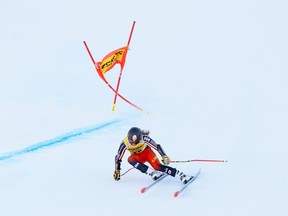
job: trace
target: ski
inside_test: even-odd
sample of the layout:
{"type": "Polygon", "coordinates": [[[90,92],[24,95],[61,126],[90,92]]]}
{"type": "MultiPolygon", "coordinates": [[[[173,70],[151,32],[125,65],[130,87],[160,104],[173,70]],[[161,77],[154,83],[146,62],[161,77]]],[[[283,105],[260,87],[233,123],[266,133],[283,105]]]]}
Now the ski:
{"type": "Polygon", "coordinates": [[[141,193],[143,193],[150,189],[152,187],[156,184],[162,180],[169,175],[165,174],[167,173],[163,173],[158,179],[154,181],[149,185],[145,187],[144,186],[141,190],[141,193]]]}
{"type": "Polygon", "coordinates": [[[195,176],[190,178],[186,184],[182,186],[182,188],[174,193],[174,196],[175,198],[179,196],[179,194],[185,190],[190,184],[196,180],[200,173],[201,169],[200,168],[195,176]]]}

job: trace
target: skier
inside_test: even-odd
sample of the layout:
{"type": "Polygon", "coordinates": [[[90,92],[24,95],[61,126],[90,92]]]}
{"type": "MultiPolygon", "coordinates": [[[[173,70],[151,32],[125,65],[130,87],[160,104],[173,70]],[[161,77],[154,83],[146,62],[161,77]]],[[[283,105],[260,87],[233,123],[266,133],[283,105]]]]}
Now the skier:
{"type": "Polygon", "coordinates": [[[131,154],[128,158],[128,162],[135,168],[144,173],[151,176],[153,180],[157,180],[160,177],[165,173],[174,177],[178,176],[182,183],[185,184],[194,177],[185,174],[175,168],[168,166],[170,162],[170,158],[166,155],[161,145],[156,143],[149,135],[149,130],[142,130],[137,127],[132,127],[128,132],[127,136],[123,139],[119,147],[117,155],[115,157],[115,169],[113,177],[116,181],[120,180],[121,161],[127,149],[131,154]],[[152,149],[157,150],[161,156],[163,164],[161,164],[156,154],[152,149]],[[146,165],[147,161],[153,168],[153,169],[146,165]]]}

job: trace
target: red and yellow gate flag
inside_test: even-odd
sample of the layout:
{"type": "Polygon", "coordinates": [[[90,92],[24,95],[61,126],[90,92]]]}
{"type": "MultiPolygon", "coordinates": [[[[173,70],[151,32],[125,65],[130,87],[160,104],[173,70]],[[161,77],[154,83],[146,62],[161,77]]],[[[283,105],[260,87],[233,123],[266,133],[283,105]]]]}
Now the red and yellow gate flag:
{"type": "Polygon", "coordinates": [[[84,40],[83,42],[92,61],[98,74],[102,80],[106,83],[111,90],[115,93],[112,111],[115,109],[117,96],[118,96],[126,102],[136,108],[142,111],[144,111],[143,109],[139,107],[132,103],[120,94],[119,95],[118,89],[119,91],[120,80],[122,75],[122,71],[124,67],[129,46],[133,31],[135,25],[135,21],[134,20],[131,30],[127,45],[111,52],[105,56],[102,60],[103,61],[96,62],[93,57],[90,51],[86,42],[84,40]],[[116,64],[120,64],[121,70],[120,68],[120,73],[119,75],[117,84],[116,89],[112,87],[106,79],[104,75],[105,75],[105,73],[112,69],[116,64]]]}
{"type": "Polygon", "coordinates": [[[92,61],[98,74],[100,77],[108,86],[114,93],[126,102],[136,108],[147,113],[149,113],[128,100],[120,94],[119,95],[118,91],[111,86],[104,76],[104,73],[111,69],[115,66],[116,63],[119,63],[121,66],[121,68],[124,67],[126,55],[127,54],[128,46],[123,47],[111,52],[103,58],[102,62],[96,62],[93,57],[91,52],[90,51],[86,42],[84,40],[83,42],[92,61]],[[111,62],[109,66],[108,65],[108,64],[105,65],[106,60],[110,58],[108,57],[112,57],[115,56],[116,54],[116,60],[110,61],[111,62]],[[119,50],[122,51],[122,50],[125,52],[117,54],[119,50]],[[104,72],[103,71],[104,68],[104,72]]]}
{"type": "Polygon", "coordinates": [[[121,70],[123,69],[125,64],[127,52],[128,50],[128,46],[126,46],[121,48],[120,48],[111,52],[104,57],[101,62],[97,62],[96,64],[96,68],[99,74],[101,73],[103,75],[108,71],[112,69],[117,63],[120,64],[121,70]]]}

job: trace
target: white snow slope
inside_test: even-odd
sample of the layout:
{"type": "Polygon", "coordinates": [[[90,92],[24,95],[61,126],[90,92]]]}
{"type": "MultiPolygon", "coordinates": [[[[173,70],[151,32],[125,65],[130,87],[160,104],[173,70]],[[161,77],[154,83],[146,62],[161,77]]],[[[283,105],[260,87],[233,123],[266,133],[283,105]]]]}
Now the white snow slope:
{"type": "MultiPolygon", "coordinates": [[[[240,216],[246,215],[277,216],[287,215],[288,181],[287,167],[288,119],[287,80],[288,58],[287,1],[246,0],[242,1],[189,1],[127,1],[54,1],[2,1],[0,9],[0,132],[0,211],[2,216],[38,216],[147,215],[205,215],[240,216]],[[118,182],[113,180],[114,158],[121,140],[132,126],[149,129],[154,140],[161,144],[172,160],[205,159],[228,159],[227,163],[180,163],[170,165],[189,173],[195,173],[199,167],[203,170],[198,179],[177,199],[172,195],[181,185],[178,179],[168,177],[145,194],[140,194],[140,189],[150,183],[151,179],[136,170],[131,170],[118,182]],[[83,44],[84,39],[88,44],[96,60],[100,60],[109,52],[125,45],[134,19],[136,24],[121,81],[120,93],[149,113],[141,112],[118,98],[116,112],[111,112],[114,94],[98,77],[83,44]]],[[[120,68],[116,67],[107,73],[107,79],[115,87],[120,68]]],[[[126,154],[122,164],[123,172],[129,169],[126,154]]]]}

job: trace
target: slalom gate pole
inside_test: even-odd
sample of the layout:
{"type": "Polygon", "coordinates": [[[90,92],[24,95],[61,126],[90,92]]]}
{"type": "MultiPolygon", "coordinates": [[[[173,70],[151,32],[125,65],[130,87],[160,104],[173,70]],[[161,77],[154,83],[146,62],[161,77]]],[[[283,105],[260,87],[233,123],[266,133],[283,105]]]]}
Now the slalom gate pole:
{"type": "Polygon", "coordinates": [[[94,66],[96,65],[96,63],[93,57],[91,51],[90,53],[90,49],[89,49],[87,44],[86,41],[83,41],[83,42],[88,53],[92,61],[94,66]]]}
{"type": "MultiPolygon", "coordinates": [[[[119,88],[120,84],[120,82],[122,75],[123,68],[121,68],[117,83],[116,90],[115,94],[112,108],[112,112],[114,112],[116,106],[116,102],[119,88]]],[[[128,47],[129,50],[129,47],[132,36],[134,29],[135,24],[136,22],[134,21],[131,29],[127,45],[128,47]]],[[[128,53],[128,50],[127,51],[128,53]]]]}

